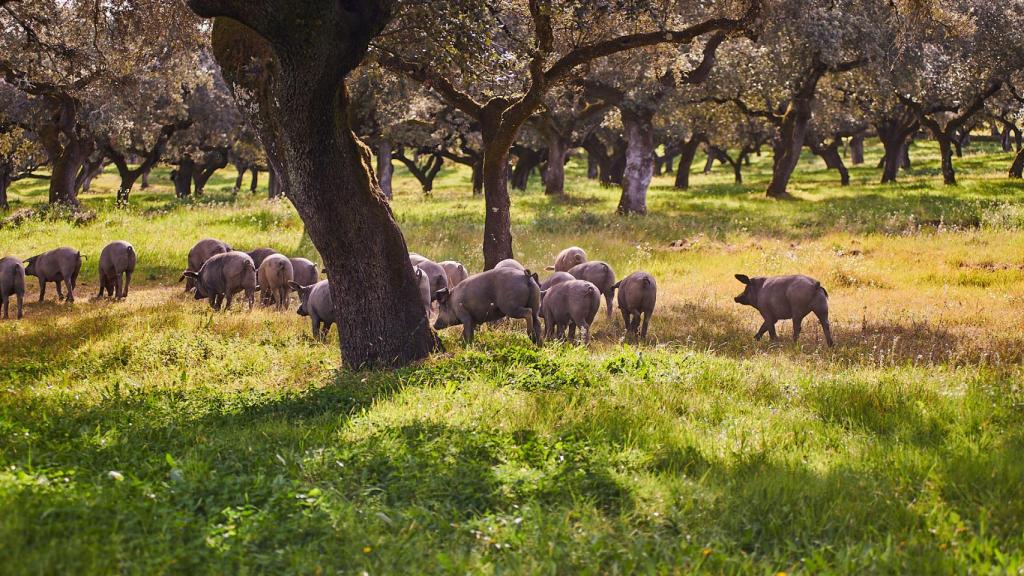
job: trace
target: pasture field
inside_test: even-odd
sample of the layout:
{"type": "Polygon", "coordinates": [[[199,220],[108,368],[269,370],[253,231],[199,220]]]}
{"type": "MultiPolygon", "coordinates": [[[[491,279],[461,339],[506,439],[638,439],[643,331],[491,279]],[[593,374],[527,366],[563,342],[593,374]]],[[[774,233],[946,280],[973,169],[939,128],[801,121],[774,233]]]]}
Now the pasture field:
{"type": "MultiPolygon", "coordinates": [[[[215,314],[176,284],[190,246],[200,237],[218,237],[243,250],[264,246],[317,259],[290,204],[231,191],[234,173],[219,172],[202,198],[175,201],[164,171],[122,211],[113,207],[114,174],[103,175],[82,199],[96,217],[76,220],[43,212],[20,220],[11,214],[46,203],[44,182],[18,182],[0,232],[0,252],[24,257],[67,244],[87,254],[75,304],[35,303],[37,284],[30,277],[25,320],[0,323],[0,573],[665,573],[1024,573],[1024,184],[1003,178],[1012,156],[978,145],[957,161],[961,185],[942,187],[935,146],[921,143],[913,149],[914,169],[895,186],[877,186],[876,147],[846,189],[817,159],[806,158],[790,188],[797,201],[769,201],[762,196],[772,160],[756,157],[740,187],[726,168],[693,177],[690,191],[672,190],[670,176],[656,177],[646,218],[613,215],[619,192],[585,180],[577,160],[570,166],[566,200],[545,198],[535,175],[529,191],[512,196],[517,258],[538,271],[564,246],[579,245],[623,275],[642,268],[659,279],[659,300],[647,346],[622,344],[621,317],[609,323],[601,310],[590,349],[557,343],[532,348],[521,322],[480,332],[474,346],[463,347],[458,327],[442,333],[446,352],[402,371],[340,372],[337,344],[313,341],[305,318],[263,309],[215,314]],[[760,316],[731,300],[742,290],[734,274],[811,274],[829,289],[836,348],[824,347],[820,327],[809,317],[800,342],[792,344],[790,323],[780,324],[780,343],[753,342],[760,316]],[[115,238],[133,242],[141,258],[127,302],[94,301],[99,250],[115,238]]],[[[444,170],[430,198],[399,168],[394,207],[411,250],[480,270],[483,200],[471,195],[467,171],[444,170]]]]}

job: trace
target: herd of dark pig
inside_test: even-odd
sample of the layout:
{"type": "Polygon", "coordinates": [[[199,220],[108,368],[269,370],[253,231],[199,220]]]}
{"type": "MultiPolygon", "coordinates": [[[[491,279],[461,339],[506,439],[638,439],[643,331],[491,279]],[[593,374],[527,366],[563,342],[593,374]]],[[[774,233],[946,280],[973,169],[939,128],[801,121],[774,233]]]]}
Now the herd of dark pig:
{"type": "MultiPolygon", "coordinates": [[[[583,248],[571,247],[560,252],[553,265],[545,268],[554,272],[544,280],[514,259],[503,260],[490,270],[471,275],[463,265],[454,261],[436,262],[412,252],[409,260],[419,285],[421,299],[428,318],[433,317],[435,330],[462,324],[464,341],[471,342],[477,326],[507,318],[525,319],[530,340],[541,346],[546,338],[575,341],[577,328],[584,343],[590,343],[590,331],[603,297],[609,322],[612,318],[615,295],[629,339],[645,341],[657,298],[657,283],[649,273],[637,271],[618,281],[612,266],[602,261],[589,261],[583,248]],[[539,321],[544,318],[543,336],[539,321]]],[[[261,293],[261,304],[287,310],[291,291],[297,292],[300,303],[296,313],[310,318],[314,337],[323,340],[336,320],[328,280],[320,280],[317,265],[305,258],[290,258],[266,247],[242,253],[219,239],[202,239],[188,252],[186,269],[179,279],[196,299],[207,299],[214,310],[229,309],[236,294],[242,293],[251,311],[257,290],[261,293]]],[[[750,278],[738,273],[735,278],[745,285],[745,291],[733,300],[756,308],[765,320],[755,336],[758,340],[767,332],[772,340],[777,339],[775,323],[792,318],[794,341],[799,338],[802,320],[812,312],[819,319],[828,346],[833,345],[828,313],[828,293],[817,280],[801,275],[750,278]]],[[[40,285],[39,302],[43,301],[47,282],[55,283],[59,298],[72,302],[83,258],[77,249],[62,247],[22,260],[10,256],[0,259],[0,300],[4,319],[8,319],[11,295],[17,299],[17,318],[22,319],[26,275],[37,277],[40,285]]],[[[99,256],[99,297],[126,298],[137,260],[136,250],[126,241],[108,243],[99,256]]]]}

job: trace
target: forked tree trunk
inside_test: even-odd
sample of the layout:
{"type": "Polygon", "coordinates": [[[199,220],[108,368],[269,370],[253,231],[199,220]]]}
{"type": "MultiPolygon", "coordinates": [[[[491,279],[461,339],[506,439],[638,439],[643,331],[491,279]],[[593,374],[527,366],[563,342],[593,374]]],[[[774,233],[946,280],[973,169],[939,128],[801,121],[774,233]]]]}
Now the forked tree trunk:
{"type": "Polygon", "coordinates": [[[141,178],[140,189],[144,190],[150,188],[149,178],[151,170],[147,168],[142,174],[141,178]]]}
{"type": "Polygon", "coordinates": [[[538,167],[542,162],[543,156],[540,152],[527,148],[517,148],[516,152],[517,160],[511,173],[511,187],[516,190],[525,191],[528,187],[530,177],[534,169],[538,167]]]}
{"type": "Polygon", "coordinates": [[[622,121],[625,135],[628,143],[625,156],[626,160],[622,183],[622,192],[617,210],[618,214],[647,214],[646,199],[654,168],[654,128],[652,122],[652,113],[637,113],[622,111],[622,121]]]}
{"type": "Polygon", "coordinates": [[[850,182],[849,172],[842,159],[842,156],[839,151],[841,140],[837,138],[830,142],[824,145],[820,145],[812,136],[810,141],[812,152],[820,157],[825,163],[827,168],[835,170],[839,173],[840,177],[841,186],[847,186],[850,182]]]}
{"type": "Polygon", "coordinates": [[[98,175],[102,173],[104,166],[104,158],[101,157],[95,160],[88,159],[83,165],[76,180],[76,187],[82,192],[89,192],[91,189],[91,183],[98,175]]]}
{"type": "Polygon", "coordinates": [[[944,184],[949,185],[956,185],[956,174],[953,165],[953,148],[955,141],[946,135],[940,134],[935,134],[939,144],[941,161],[941,170],[943,177],[944,184]]]}
{"type": "Polygon", "coordinates": [[[393,198],[392,180],[394,169],[392,162],[392,146],[390,142],[383,141],[378,144],[377,151],[377,170],[380,187],[382,192],[389,201],[393,198]]]}
{"type": "Polygon", "coordinates": [[[851,164],[855,166],[860,165],[864,163],[864,136],[859,134],[852,137],[849,144],[850,156],[851,164]]]}
{"type": "Polygon", "coordinates": [[[570,143],[566,140],[557,136],[548,137],[547,160],[547,167],[544,173],[545,195],[552,195],[561,196],[565,194],[565,164],[569,151],[570,143]]]}
{"type": "Polygon", "coordinates": [[[440,346],[440,341],[430,327],[421,302],[406,243],[374,175],[369,150],[354,136],[348,122],[349,99],[344,82],[345,74],[357,65],[374,30],[382,28],[386,20],[373,5],[360,5],[361,10],[352,10],[340,4],[316,7],[329,12],[331,17],[302,19],[306,27],[299,42],[286,35],[275,46],[234,20],[217,18],[214,28],[214,52],[243,109],[253,112],[252,119],[268,151],[268,155],[325,264],[336,314],[342,358],[349,367],[401,366],[425,357],[440,346]],[[380,17],[368,23],[359,19],[380,17]],[[352,29],[365,31],[352,36],[352,29]]]}
{"type": "Polygon", "coordinates": [[[76,139],[66,143],[61,154],[53,159],[49,191],[49,204],[61,204],[77,208],[79,204],[76,187],[79,172],[91,153],[93,148],[91,144],[76,139]]]}
{"type": "Polygon", "coordinates": [[[799,161],[811,115],[813,97],[808,98],[794,98],[784,116],[780,130],[780,139],[774,164],[772,178],[767,189],[767,196],[774,198],[784,198],[789,196],[787,189],[788,184],[799,161]]]}
{"type": "Polygon", "coordinates": [[[884,138],[882,141],[884,151],[882,161],[882,175],[881,184],[896,182],[899,169],[902,161],[904,146],[904,142],[902,138],[884,138]]]}
{"type": "Polygon", "coordinates": [[[688,140],[681,141],[679,152],[679,162],[674,185],[678,189],[688,189],[692,163],[701,144],[704,139],[703,135],[694,135],[688,140]]]}
{"type": "Polygon", "coordinates": [[[258,188],[258,184],[259,168],[254,165],[251,169],[250,193],[255,194],[258,188]]]}

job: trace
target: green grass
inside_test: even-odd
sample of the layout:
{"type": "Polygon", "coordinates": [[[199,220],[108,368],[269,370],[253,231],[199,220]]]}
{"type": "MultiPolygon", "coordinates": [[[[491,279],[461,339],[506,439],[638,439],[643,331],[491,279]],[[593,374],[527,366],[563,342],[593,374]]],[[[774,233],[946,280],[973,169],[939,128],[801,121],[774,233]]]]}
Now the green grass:
{"type": "MultiPolygon", "coordinates": [[[[598,320],[591,349],[552,343],[534,350],[519,323],[485,331],[466,349],[456,328],[442,334],[447,351],[419,365],[392,372],[339,372],[337,342],[317,343],[301,317],[264,310],[219,314],[183,295],[177,281],[188,249],[198,237],[215,236],[247,250],[261,245],[316,258],[290,205],[230,191],[232,172],[215,175],[205,198],[176,202],[162,171],[126,211],[113,208],[114,175],[105,174],[82,200],[96,218],[76,223],[53,214],[0,225],[0,251],[24,257],[58,245],[75,245],[87,256],[77,304],[36,303],[32,278],[25,321],[0,322],[0,563],[4,573],[423,573],[1021,573],[1024,559],[1024,185],[1002,178],[1011,155],[976,148],[957,163],[962,185],[941,187],[933,144],[914,148],[915,169],[896,186],[876,186],[875,148],[846,189],[814,158],[803,163],[791,188],[798,201],[774,202],[762,198],[770,157],[756,158],[739,188],[725,169],[694,177],[691,191],[674,191],[669,176],[655,179],[647,217],[615,217],[616,192],[584,180],[578,162],[570,165],[567,201],[545,199],[536,182],[512,199],[517,256],[539,270],[564,246],[578,244],[623,274],[643,268],[658,277],[660,293],[649,346],[622,345],[621,321],[598,320]],[[736,274],[810,273],[829,289],[837,348],[824,348],[819,326],[809,321],[798,345],[783,324],[780,344],[752,341],[758,314],[734,304],[736,274]],[[110,239],[129,239],[141,254],[134,291],[127,302],[92,301],[99,249],[110,239]]],[[[444,171],[429,198],[399,169],[395,210],[412,250],[479,269],[483,206],[462,169],[444,171]]],[[[45,203],[44,183],[23,181],[12,190],[13,212],[45,203]]]]}

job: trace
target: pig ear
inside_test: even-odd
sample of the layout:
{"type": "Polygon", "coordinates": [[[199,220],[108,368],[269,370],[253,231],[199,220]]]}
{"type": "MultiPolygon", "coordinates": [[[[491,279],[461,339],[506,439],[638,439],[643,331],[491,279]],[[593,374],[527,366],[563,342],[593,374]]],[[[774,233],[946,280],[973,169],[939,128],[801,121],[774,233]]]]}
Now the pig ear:
{"type": "Polygon", "coordinates": [[[292,290],[297,291],[301,291],[302,287],[302,286],[298,284],[299,283],[292,281],[288,281],[288,285],[292,290]]]}
{"type": "Polygon", "coordinates": [[[550,271],[555,269],[554,266],[550,265],[548,266],[546,266],[545,269],[546,270],[550,271]]]}
{"type": "Polygon", "coordinates": [[[443,304],[447,301],[449,296],[449,292],[448,288],[444,288],[437,291],[433,294],[432,300],[435,300],[442,304],[443,304]]]}
{"type": "Polygon", "coordinates": [[[532,279],[538,284],[540,283],[538,274],[537,273],[533,273],[531,276],[532,279]]]}
{"type": "Polygon", "coordinates": [[[189,278],[198,279],[198,273],[197,273],[193,271],[184,271],[181,277],[180,279],[179,277],[179,282],[185,278],[189,278]]]}
{"type": "Polygon", "coordinates": [[[321,271],[321,273],[326,275],[328,272],[327,268],[322,268],[321,271]]]}
{"type": "Polygon", "coordinates": [[[741,274],[736,274],[735,277],[737,280],[744,284],[748,284],[750,283],[750,279],[748,276],[741,274]]]}

